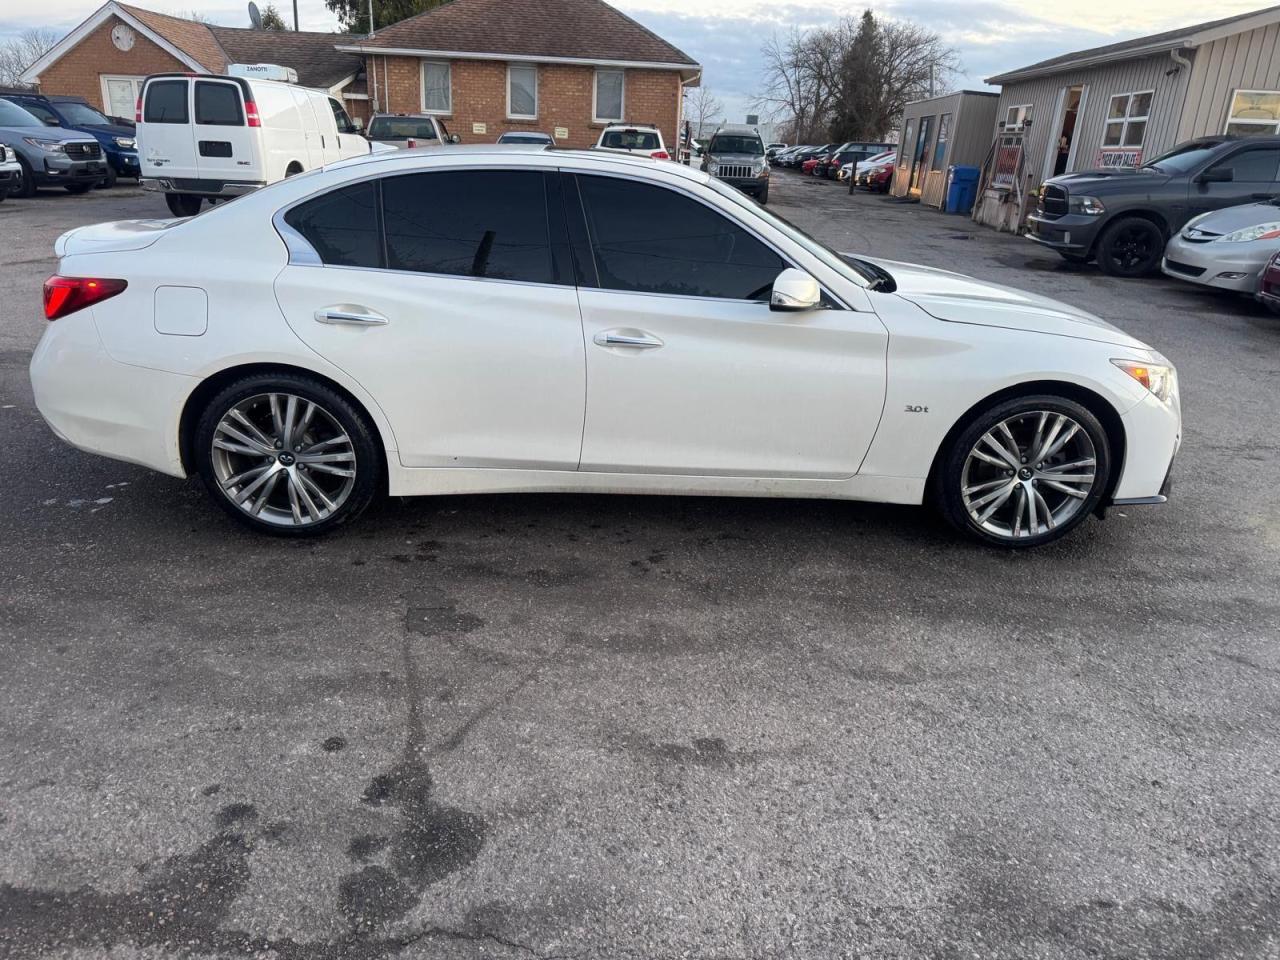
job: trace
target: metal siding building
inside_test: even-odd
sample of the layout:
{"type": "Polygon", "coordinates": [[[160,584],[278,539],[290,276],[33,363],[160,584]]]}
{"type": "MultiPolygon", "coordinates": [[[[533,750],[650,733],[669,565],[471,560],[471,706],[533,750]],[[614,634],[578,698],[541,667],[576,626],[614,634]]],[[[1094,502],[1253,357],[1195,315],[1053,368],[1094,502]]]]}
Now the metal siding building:
{"type": "Polygon", "coordinates": [[[947,168],[952,165],[981,166],[990,145],[990,137],[996,114],[997,95],[984,92],[960,91],[955,93],[914,102],[906,106],[900,126],[902,136],[895,168],[892,192],[896,197],[918,192],[922,203],[936,207],[944,206],[947,168]],[[924,146],[924,169],[914,178],[911,162],[917,154],[922,130],[926,135],[924,146]],[[937,151],[942,119],[949,116],[950,120],[941,155],[937,151]],[[926,131],[924,120],[933,118],[926,131]]]}
{"type": "Polygon", "coordinates": [[[1142,163],[1190,138],[1224,133],[1234,118],[1240,121],[1235,132],[1280,132],[1280,6],[1054,58],[988,79],[988,83],[1002,87],[974,218],[999,227],[1016,230],[1023,220],[1031,195],[1043,180],[1058,173],[1142,163]],[[1238,91],[1247,91],[1250,102],[1235,102],[1238,91]],[[1027,115],[1030,122],[1015,122],[1027,115]]]}

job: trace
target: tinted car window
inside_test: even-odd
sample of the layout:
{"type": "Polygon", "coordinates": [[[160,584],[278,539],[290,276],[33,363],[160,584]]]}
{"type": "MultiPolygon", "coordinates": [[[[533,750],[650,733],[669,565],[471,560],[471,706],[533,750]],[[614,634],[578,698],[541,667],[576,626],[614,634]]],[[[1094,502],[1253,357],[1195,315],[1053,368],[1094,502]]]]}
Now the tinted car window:
{"type": "Polygon", "coordinates": [[[325,264],[366,267],[382,267],[382,247],[376,182],[367,182],[339,189],[295,207],[285,215],[285,221],[309,241],[325,264]]]}
{"type": "Polygon", "coordinates": [[[1153,168],[1168,174],[1186,173],[1201,163],[1209,159],[1221,146],[1221,142],[1193,142],[1178,146],[1143,166],[1153,168]]]}
{"type": "Polygon", "coordinates": [[[61,125],[60,120],[56,114],[48,107],[40,103],[33,101],[25,101],[22,105],[26,110],[43,122],[52,126],[57,126],[61,125]]]}
{"type": "Polygon", "coordinates": [[[777,275],[787,266],[780,256],[733,222],[707,206],[671,189],[620,179],[582,175],[579,180],[601,286],[608,289],[730,299],[766,300],[777,275]]]}
{"type": "Polygon", "coordinates": [[[499,137],[498,142],[504,144],[530,144],[553,145],[554,141],[547,135],[532,133],[504,133],[499,137]]]}
{"type": "Polygon", "coordinates": [[[659,139],[657,133],[635,130],[616,130],[608,131],[604,134],[600,145],[606,148],[636,150],[656,150],[660,149],[659,139]]]}
{"type": "Polygon", "coordinates": [[[38,127],[43,125],[40,120],[28,111],[7,100],[0,99],[0,126],[19,127],[26,127],[31,126],[38,127]]]}
{"type": "Polygon", "coordinates": [[[376,140],[405,140],[409,139],[437,141],[435,129],[430,119],[384,117],[375,117],[369,127],[369,138],[376,140]]]}
{"type": "Polygon", "coordinates": [[[382,185],[387,259],[389,268],[439,274],[546,283],[554,282],[543,174],[534,171],[473,170],[425,173],[386,178],[382,185]]]}
{"type": "Polygon", "coordinates": [[[167,81],[153,81],[147,85],[144,111],[144,123],[189,123],[187,99],[187,80],[169,80],[167,81]]]}
{"type": "Polygon", "coordinates": [[[57,107],[67,123],[81,125],[109,125],[113,123],[106,116],[86,104],[68,101],[59,101],[57,107]]]}
{"type": "Polygon", "coordinates": [[[1214,164],[1214,168],[1230,168],[1233,172],[1233,180],[1237,182],[1274,182],[1277,177],[1277,171],[1280,166],[1280,148],[1262,148],[1246,150],[1229,156],[1214,164]]]}
{"type": "Polygon", "coordinates": [[[746,154],[756,156],[762,155],[764,151],[760,140],[754,137],[746,136],[719,135],[713,138],[709,151],[714,154],[746,154]]]}
{"type": "Polygon", "coordinates": [[[205,125],[242,126],[244,122],[240,101],[239,87],[233,84],[204,82],[197,81],[195,85],[195,103],[196,123],[205,125]]]}

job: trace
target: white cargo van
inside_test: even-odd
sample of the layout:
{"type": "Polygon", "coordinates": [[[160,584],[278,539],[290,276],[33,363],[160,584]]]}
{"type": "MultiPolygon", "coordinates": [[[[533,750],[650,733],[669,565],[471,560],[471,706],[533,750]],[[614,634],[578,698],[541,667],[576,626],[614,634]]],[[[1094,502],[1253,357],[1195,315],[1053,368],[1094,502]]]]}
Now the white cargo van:
{"type": "Polygon", "coordinates": [[[231,65],[228,73],[249,73],[249,77],[160,73],[146,78],[137,104],[136,134],[143,189],[163,192],[174,216],[196,215],[205,199],[213,202],[238,196],[300,172],[350,157],[370,153],[371,147],[339,102],[327,93],[275,80],[259,79],[261,73],[293,74],[289,69],[264,65],[231,65]]]}

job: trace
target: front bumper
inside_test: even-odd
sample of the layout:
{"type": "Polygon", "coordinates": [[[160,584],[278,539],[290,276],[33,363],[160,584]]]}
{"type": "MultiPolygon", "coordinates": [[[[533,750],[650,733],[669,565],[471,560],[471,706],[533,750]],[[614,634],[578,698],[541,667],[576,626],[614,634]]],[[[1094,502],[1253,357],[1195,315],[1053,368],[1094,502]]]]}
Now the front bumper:
{"type": "Polygon", "coordinates": [[[1199,243],[1189,242],[1179,235],[1170,240],[1161,263],[1162,273],[1177,279],[1210,287],[1244,293],[1253,293],[1257,289],[1259,273],[1276,252],[1274,241],[1260,241],[1240,243],[1224,243],[1217,241],[1199,243]]]}
{"type": "Polygon", "coordinates": [[[136,151],[119,150],[107,154],[108,162],[116,171],[118,175],[131,178],[140,178],[140,164],[136,151]]]}
{"type": "Polygon", "coordinates": [[[230,181],[160,177],[156,178],[140,178],[140,185],[144,190],[154,192],[232,198],[252,193],[267,185],[262,181],[230,181]]]}
{"type": "Polygon", "coordinates": [[[717,177],[718,180],[743,192],[754,196],[759,194],[767,188],[770,180],[766,177],[762,178],[752,177],[748,178],[728,177],[717,177]]]}
{"type": "Polygon", "coordinates": [[[42,157],[42,162],[39,168],[34,168],[34,175],[37,184],[42,186],[69,183],[97,182],[106,174],[105,161],[101,159],[87,160],[74,160],[65,156],[45,153],[42,157]]]}
{"type": "Polygon", "coordinates": [[[0,189],[7,191],[17,182],[21,175],[21,165],[16,161],[9,161],[11,162],[0,163],[0,189]]]}
{"type": "Polygon", "coordinates": [[[37,409],[58,438],[82,450],[115,459],[139,464],[179,478],[185,476],[179,449],[179,411],[199,381],[190,377],[121,363],[109,357],[99,337],[91,307],[49,323],[30,361],[30,377],[37,409]]]}
{"type": "Polygon", "coordinates": [[[1125,453],[1119,480],[1112,494],[1111,505],[1157,504],[1166,502],[1171,486],[1172,465],[1181,445],[1181,421],[1180,400],[1176,391],[1168,404],[1148,393],[1140,402],[1121,417],[1125,433],[1125,453]]]}
{"type": "Polygon", "coordinates": [[[1027,219],[1027,239],[1062,253],[1086,254],[1091,250],[1101,225],[1098,217],[1070,214],[1054,219],[1046,218],[1038,214],[1031,214],[1027,219]]]}

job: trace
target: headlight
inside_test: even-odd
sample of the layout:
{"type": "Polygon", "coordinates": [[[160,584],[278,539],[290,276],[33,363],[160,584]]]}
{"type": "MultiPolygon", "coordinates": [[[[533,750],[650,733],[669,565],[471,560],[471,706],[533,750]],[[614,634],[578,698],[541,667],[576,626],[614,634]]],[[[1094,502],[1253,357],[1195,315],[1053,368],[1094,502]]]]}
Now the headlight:
{"type": "Polygon", "coordinates": [[[767,178],[770,174],[768,164],[762,164],[761,168],[757,171],[756,176],[759,178],[767,178]]]}
{"type": "Polygon", "coordinates": [[[136,149],[136,141],[134,138],[124,137],[114,137],[113,140],[117,147],[124,149],[136,149]]]}
{"type": "Polygon", "coordinates": [[[1098,198],[1087,196],[1072,196],[1069,201],[1069,213],[1092,216],[1097,216],[1105,213],[1105,205],[1098,198]]]}
{"type": "Polygon", "coordinates": [[[1241,229],[1218,238],[1219,242],[1247,242],[1280,237],[1280,222],[1269,222],[1241,229]]]}
{"type": "Polygon", "coordinates": [[[48,152],[57,153],[66,153],[64,142],[31,137],[23,137],[24,141],[33,146],[48,152]]]}
{"type": "Polygon", "coordinates": [[[1147,363],[1123,359],[1113,359],[1112,363],[1140,383],[1163,402],[1168,402],[1174,391],[1176,383],[1176,370],[1170,365],[1147,363]]]}

